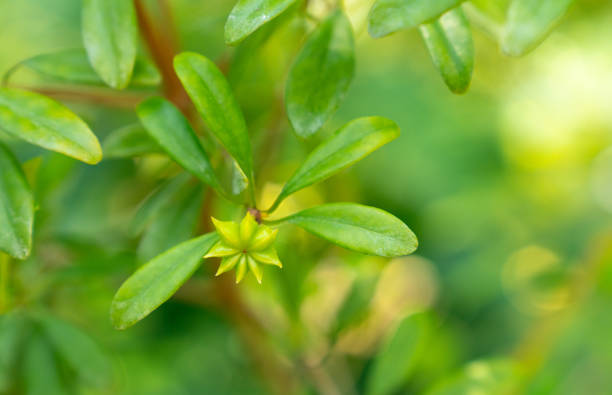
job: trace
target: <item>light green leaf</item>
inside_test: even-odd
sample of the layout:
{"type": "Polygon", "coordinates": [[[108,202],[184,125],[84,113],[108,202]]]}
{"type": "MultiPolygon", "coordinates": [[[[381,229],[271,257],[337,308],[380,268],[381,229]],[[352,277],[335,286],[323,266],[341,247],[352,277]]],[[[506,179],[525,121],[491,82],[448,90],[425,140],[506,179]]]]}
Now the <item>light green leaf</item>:
{"type": "Polygon", "coordinates": [[[19,259],[25,259],[30,253],[32,241],[32,233],[34,214],[34,198],[25,176],[17,160],[7,148],[0,144],[0,250],[4,251],[13,257],[19,259]]]}
{"type": "Polygon", "coordinates": [[[204,196],[204,189],[202,185],[198,183],[194,185],[186,185],[178,190],[161,209],[144,234],[140,242],[138,249],[138,257],[140,261],[145,262],[156,256],[160,253],[192,237],[197,223],[200,217],[199,215],[204,196]]]}
{"type": "Polygon", "coordinates": [[[437,20],[431,23],[420,26],[420,31],[428,49],[434,64],[442,76],[446,84],[453,93],[464,93],[470,85],[474,66],[474,49],[472,35],[468,21],[460,8],[456,8],[444,14],[437,20]]]}
{"type": "Polygon", "coordinates": [[[307,157],[305,161],[284,186],[272,209],[276,208],[281,201],[291,194],[303,188],[326,179],[343,169],[357,162],[375,150],[399,136],[399,128],[393,121],[380,117],[365,117],[351,121],[335,132],[332,136],[322,143],[307,157]]]}
{"type": "Polygon", "coordinates": [[[209,129],[221,142],[236,161],[251,183],[253,183],[253,167],[251,145],[245,121],[243,115],[227,81],[215,64],[205,57],[195,53],[185,52],[175,57],[174,66],[177,74],[199,113],[204,119],[209,129]]]}
{"type": "Polygon", "coordinates": [[[239,43],[261,26],[278,16],[296,2],[296,0],[238,0],[231,12],[225,24],[225,42],[229,45],[235,45],[239,43]]]}
{"type": "Polygon", "coordinates": [[[76,115],[63,105],[39,94],[15,89],[0,88],[0,128],[14,137],[50,150],[56,151],[90,164],[94,164],[100,161],[102,157],[102,150],[96,137],[86,124],[76,115]]]}
{"type": "Polygon", "coordinates": [[[46,340],[39,334],[35,333],[30,339],[25,350],[22,367],[25,384],[25,395],[60,395],[69,394],[61,380],[57,362],[54,355],[51,347],[46,340]]]}
{"type": "Polygon", "coordinates": [[[546,36],[558,22],[567,11],[572,3],[572,0],[513,0],[510,5],[508,12],[507,22],[502,40],[502,48],[505,53],[512,56],[519,56],[528,52],[537,46],[546,36]]]}
{"type": "Polygon", "coordinates": [[[367,380],[366,395],[382,395],[394,393],[408,378],[426,348],[430,330],[430,321],[427,313],[418,313],[406,317],[401,320],[396,330],[379,351],[375,357],[373,365],[367,380]]]}
{"type": "Polygon", "coordinates": [[[105,158],[126,158],[154,153],[158,153],[163,152],[159,145],[147,132],[141,124],[132,124],[117,129],[110,133],[104,141],[102,147],[105,158]]]}
{"type": "MultiPolygon", "coordinates": [[[[39,55],[29,59],[25,60],[22,64],[32,70],[44,76],[59,80],[81,84],[96,85],[105,84],[94,70],[91,65],[84,49],[73,49],[52,53],[39,55]]],[[[161,75],[151,62],[143,58],[137,57],[134,66],[133,74],[130,82],[130,86],[158,86],[161,82],[161,75]]]]}
{"type": "Polygon", "coordinates": [[[386,257],[396,257],[410,254],[416,250],[418,243],[414,234],[402,221],[390,214],[377,208],[350,203],[335,203],[318,206],[304,210],[285,219],[276,222],[286,222],[295,224],[314,234],[346,248],[358,252],[386,257]]]}
{"type": "Polygon", "coordinates": [[[200,141],[184,115],[170,102],[162,98],[154,97],[145,101],[138,106],[137,113],[143,125],[156,142],[179,164],[206,184],[214,188],[219,188],[219,183],[205,151],[200,141]]]}
{"type": "Polygon", "coordinates": [[[124,89],[130,81],[133,71],[137,52],[138,32],[136,17],[133,2],[124,0],[83,0],[82,19],[82,32],[84,45],[93,68],[106,84],[116,89],[124,89]]]}
{"type": "Polygon", "coordinates": [[[19,351],[22,344],[23,336],[26,332],[25,323],[21,314],[14,313],[9,313],[0,316],[0,393],[5,394],[10,393],[9,389],[14,383],[18,363],[19,351]]]}
{"type": "Polygon", "coordinates": [[[98,345],[85,333],[70,324],[46,313],[39,312],[34,315],[41,327],[45,336],[49,341],[60,357],[66,361],[82,380],[94,385],[104,385],[110,383],[112,376],[112,370],[110,362],[107,356],[98,345]]]}
{"type": "Polygon", "coordinates": [[[432,21],[445,12],[455,7],[464,0],[377,0],[370,12],[368,18],[368,31],[372,37],[377,38],[393,33],[399,30],[417,27],[418,25],[432,21]]]}
{"type": "Polygon", "coordinates": [[[344,14],[340,11],[336,11],[324,20],[312,34],[297,57],[290,71],[286,87],[285,98],[287,113],[290,121],[297,134],[303,137],[308,137],[320,129],[323,125],[336,111],[345,97],[354,75],[355,64],[354,53],[354,42],[351,24],[344,14]]]}
{"type": "Polygon", "coordinates": [[[111,309],[111,319],[114,326],[118,329],[126,329],[145,317],[172,296],[178,289],[195,271],[200,265],[202,258],[219,238],[216,233],[209,233],[180,244],[158,256],[141,267],[129,278],[123,284],[113,298],[111,309]]]}

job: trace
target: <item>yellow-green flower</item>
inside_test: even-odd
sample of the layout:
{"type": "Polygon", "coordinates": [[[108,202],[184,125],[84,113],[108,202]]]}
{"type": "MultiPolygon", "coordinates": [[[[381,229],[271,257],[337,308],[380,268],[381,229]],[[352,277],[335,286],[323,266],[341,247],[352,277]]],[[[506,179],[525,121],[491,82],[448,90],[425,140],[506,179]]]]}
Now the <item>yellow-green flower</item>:
{"type": "Polygon", "coordinates": [[[278,230],[257,223],[252,215],[248,211],[240,223],[229,221],[222,221],[212,218],[213,223],[221,240],[216,243],[203,258],[222,257],[223,259],[217,271],[216,276],[226,272],[236,267],[236,284],[242,280],[248,267],[260,284],[262,279],[262,270],[258,263],[274,265],[283,267],[273,246],[278,230]]]}

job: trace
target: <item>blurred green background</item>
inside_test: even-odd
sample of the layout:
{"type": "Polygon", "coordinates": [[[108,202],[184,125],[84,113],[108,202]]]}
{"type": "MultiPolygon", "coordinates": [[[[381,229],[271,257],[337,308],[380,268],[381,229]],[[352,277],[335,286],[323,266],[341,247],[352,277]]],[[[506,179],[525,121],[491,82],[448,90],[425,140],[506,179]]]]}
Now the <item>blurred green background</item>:
{"type": "MultiPolygon", "coordinates": [[[[125,331],[114,331],[107,316],[111,298],[123,280],[149,256],[153,256],[198,231],[166,223],[150,226],[142,240],[128,231],[139,202],[168,176],[169,161],[159,154],[133,159],[109,159],[94,167],[0,136],[19,155],[35,188],[38,206],[33,257],[13,264],[17,310],[40,309],[88,333],[111,361],[111,380],[97,387],[73,378],[75,373],[58,354],[32,368],[26,354],[1,366],[7,393],[31,393],[37,379],[52,394],[43,372],[58,370],[60,387],[82,394],[265,394],[286,384],[286,393],[360,394],[407,393],[493,394],[500,393],[553,394],[609,394],[612,387],[612,314],[612,113],[612,3],[602,0],[579,0],[549,38],[531,54],[518,59],[502,56],[495,40],[475,28],[476,62],[473,84],[466,96],[451,95],[437,74],[416,29],[373,41],[364,29],[364,13],[371,1],[345,1],[357,40],[357,72],[346,101],[316,140],[353,118],[377,114],[398,122],[402,136],[334,179],[290,198],[280,210],[286,212],[322,202],[350,200],[383,208],[403,219],[418,236],[420,245],[415,255],[391,261],[347,252],[292,228],[279,237],[278,248],[284,270],[267,269],[262,287],[250,279],[237,289],[267,335],[262,346],[291,377],[277,377],[254,359],[240,319],[228,315],[224,303],[209,296],[216,280],[203,269],[172,299],[139,324],[125,331]],[[397,387],[387,389],[376,380],[386,381],[381,354],[395,347],[407,358],[397,387]],[[400,321],[422,311],[424,335],[389,346],[400,321]]],[[[256,149],[262,199],[269,201],[317,141],[301,141],[291,131],[284,117],[270,130],[270,120],[278,116],[277,99],[282,96],[287,70],[309,26],[302,18],[282,17],[266,41],[263,32],[234,50],[223,46],[223,27],[233,1],[174,0],[170,2],[181,48],[229,63],[229,76],[249,122],[256,149]]],[[[81,46],[79,0],[3,0],[0,5],[0,72],[33,55],[81,46]]],[[[136,121],[133,111],[70,101],[65,103],[85,119],[101,140],[112,130],[136,121]]],[[[19,341],[0,336],[0,353],[36,337],[36,329],[20,329],[19,341]]],[[[20,71],[13,79],[26,87],[43,83],[37,77],[20,71]]],[[[214,215],[231,215],[233,209],[217,201],[214,215]]]]}

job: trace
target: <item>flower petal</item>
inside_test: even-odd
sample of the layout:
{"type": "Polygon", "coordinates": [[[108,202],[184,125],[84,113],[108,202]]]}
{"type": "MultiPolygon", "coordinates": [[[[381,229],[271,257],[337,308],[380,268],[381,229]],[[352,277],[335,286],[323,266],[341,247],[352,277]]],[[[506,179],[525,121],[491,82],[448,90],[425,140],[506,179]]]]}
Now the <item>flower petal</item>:
{"type": "Polygon", "coordinates": [[[251,213],[248,210],[240,224],[240,237],[243,247],[248,246],[250,241],[258,227],[258,225],[251,213]]]}
{"type": "Polygon", "coordinates": [[[239,253],[240,251],[234,247],[230,246],[223,241],[218,241],[208,252],[203,258],[220,257],[224,257],[239,253]]]}
{"type": "Polygon", "coordinates": [[[269,227],[264,225],[260,225],[254,235],[248,247],[248,251],[261,251],[266,249],[272,245],[276,238],[279,229],[273,229],[269,227]]]}
{"type": "Polygon", "coordinates": [[[248,252],[251,257],[259,262],[266,264],[275,265],[282,269],[282,264],[279,259],[276,251],[274,248],[270,248],[264,251],[248,252]]]}
{"type": "Polygon", "coordinates": [[[254,275],[259,284],[261,284],[262,280],[262,270],[261,268],[257,263],[251,256],[247,255],[247,260],[250,270],[254,275]]]}
{"type": "Polygon", "coordinates": [[[237,266],[236,275],[236,283],[238,284],[243,279],[246,272],[247,267],[246,256],[245,254],[240,254],[240,258],[237,266]]]}
{"type": "Polygon", "coordinates": [[[238,262],[242,254],[237,254],[230,256],[223,259],[215,275],[215,276],[219,276],[219,275],[228,271],[234,268],[234,267],[238,262]]]}
{"type": "Polygon", "coordinates": [[[240,249],[242,248],[240,241],[240,236],[239,227],[238,223],[230,221],[220,221],[213,217],[211,217],[213,223],[218,233],[223,240],[230,246],[240,249]]]}

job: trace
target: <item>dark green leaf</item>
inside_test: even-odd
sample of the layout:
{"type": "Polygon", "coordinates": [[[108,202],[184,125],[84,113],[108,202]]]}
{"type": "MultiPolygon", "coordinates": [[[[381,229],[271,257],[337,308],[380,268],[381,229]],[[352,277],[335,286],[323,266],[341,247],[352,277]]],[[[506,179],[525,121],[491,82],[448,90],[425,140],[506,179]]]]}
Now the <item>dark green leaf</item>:
{"type": "Polygon", "coordinates": [[[10,313],[0,316],[0,393],[5,394],[10,394],[9,389],[14,383],[19,354],[19,349],[22,344],[23,336],[25,334],[24,321],[22,316],[16,313],[10,313]]]}
{"type": "Polygon", "coordinates": [[[110,383],[112,375],[112,371],[110,361],[98,345],[86,334],[79,329],[47,313],[37,313],[35,316],[41,327],[45,335],[59,356],[67,362],[77,373],[81,379],[95,385],[102,385],[110,383]]]}
{"type": "Polygon", "coordinates": [[[425,393],[428,395],[463,395],[468,393],[491,394],[517,394],[522,379],[518,366],[514,361],[507,359],[492,359],[475,361],[468,364],[458,373],[448,378],[444,379],[430,390],[425,393]]]}
{"type": "Polygon", "coordinates": [[[195,227],[198,222],[204,195],[204,189],[200,183],[195,185],[188,185],[178,190],[176,194],[163,206],[145,233],[139,245],[138,254],[140,261],[145,262],[151,259],[171,247],[192,237],[195,227]]]}
{"type": "Polygon", "coordinates": [[[133,72],[137,51],[138,31],[135,11],[132,1],[120,0],[83,0],[82,25],[83,40],[91,65],[105,83],[116,89],[121,89],[126,87],[130,81],[133,72]]]}
{"type": "Polygon", "coordinates": [[[155,97],[147,100],[138,106],[137,113],[143,125],[156,142],[178,163],[209,186],[219,189],[219,184],[207,155],[200,141],[184,115],[171,103],[164,99],[155,97]]]}
{"type": "Polygon", "coordinates": [[[444,14],[437,20],[431,23],[420,26],[420,32],[426,44],[434,64],[442,76],[446,84],[453,93],[464,93],[470,85],[474,64],[474,49],[471,30],[468,21],[460,8],[456,8],[444,14]]]}
{"type": "Polygon", "coordinates": [[[429,317],[425,312],[408,316],[402,319],[394,333],[382,347],[376,356],[371,370],[368,377],[366,395],[380,395],[391,394],[403,384],[410,374],[421,356],[426,349],[430,327],[429,317]]]}
{"type": "Polygon", "coordinates": [[[285,221],[299,226],[310,232],[331,242],[352,250],[363,253],[387,257],[393,257],[407,255],[415,251],[418,243],[414,234],[402,221],[390,214],[377,208],[349,203],[336,203],[318,206],[302,211],[285,219],[285,221]]]}
{"type": "Polygon", "coordinates": [[[209,129],[221,142],[236,161],[251,183],[253,182],[253,170],[251,144],[245,121],[242,113],[227,81],[215,64],[203,56],[195,53],[185,52],[175,57],[174,64],[175,69],[182,83],[200,114],[204,119],[209,129]]]}
{"type": "Polygon", "coordinates": [[[153,259],[139,269],[123,283],[113,299],[111,307],[111,319],[116,329],[125,329],[142,319],[171,297],[178,289],[195,271],[199,266],[203,257],[218,239],[217,233],[208,233],[180,244],[153,259]]]}
{"type": "Polygon", "coordinates": [[[349,21],[342,12],[336,11],[320,24],[303,47],[290,71],[287,83],[285,97],[287,113],[293,127],[300,136],[307,137],[319,130],[328,119],[333,115],[340,105],[346,94],[353,78],[355,65],[353,32],[349,21]]]}
{"type": "Polygon", "coordinates": [[[322,143],[307,157],[305,161],[286,184],[280,194],[272,208],[276,207],[284,199],[291,194],[303,188],[326,179],[343,169],[353,164],[388,142],[394,140],[399,134],[399,128],[393,121],[380,117],[366,117],[351,121],[335,132],[332,136],[322,143]]]}
{"type": "Polygon", "coordinates": [[[93,165],[102,159],[102,150],[96,137],[86,124],[77,116],[66,107],[42,95],[26,91],[6,88],[0,88],[0,128],[15,137],[50,150],[56,151],[93,165]]]}
{"type": "Polygon", "coordinates": [[[34,214],[34,201],[32,193],[25,176],[17,160],[7,148],[0,144],[0,250],[5,252],[17,259],[25,259],[30,253],[32,241],[32,233],[34,214]]]}
{"type": "Polygon", "coordinates": [[[455,7],[464,0],[377,0],[370,11],[368,19],[368,31],[372,37],[377,38],[387,35],[402,29],[407,29],[416,27],[421,24],[429,22],[433,20],[445,12],[455,7]]]}
{"type": "Polygon", "coordinates": [[[502,40],[502,49],[507,55],[518,56],[525,54],[539,44],[567,11],[572,3],[572,0],[513,0],[510,5],[508,12],[507,22],[502,40]]]}
{"type": "Polygon", "coordinates": [[[152,153],[156,153],[163,152],[159,145],[147,132],[141,124],[133,124],[115,130],[109,134],[102,144],[103,153],[106,158],[125,158],[144,155],[152,153]]]}
{"type": "Polygon", "coordinates": [[[297,0],[238,0],[231,12],[225,24],[225,40],[228,45],[236,45],[256,30],[262,25],[272,20],[292,5],[297,0]]]}
{"type": "MultiPolygon", "coordinates": [[[[83,49],[74,49],[35,56],[23,62],[23,65],[31,69],[44,76],[59,80],[81,84],[97,85],[104,84],[103,80],[97,74],[92,67],[86,53],[83,49]]],[[[147,60],[139,57],[135,61],[133,73],[129,86],[155,86],[160,84],[161,80],[161,76],[153,64],[147,60]]]]}
{"type": "Polygon", "coordinates": [[[57,369],[58,365],[51,347],[47,342],[45,338],[38,334],[34,334],[30,339],[26,348],[23,363],[23,376],[25,383],[25,394],[30,395],[58,395],[69,394],[61,380],[60,375],[57,369]]]}

